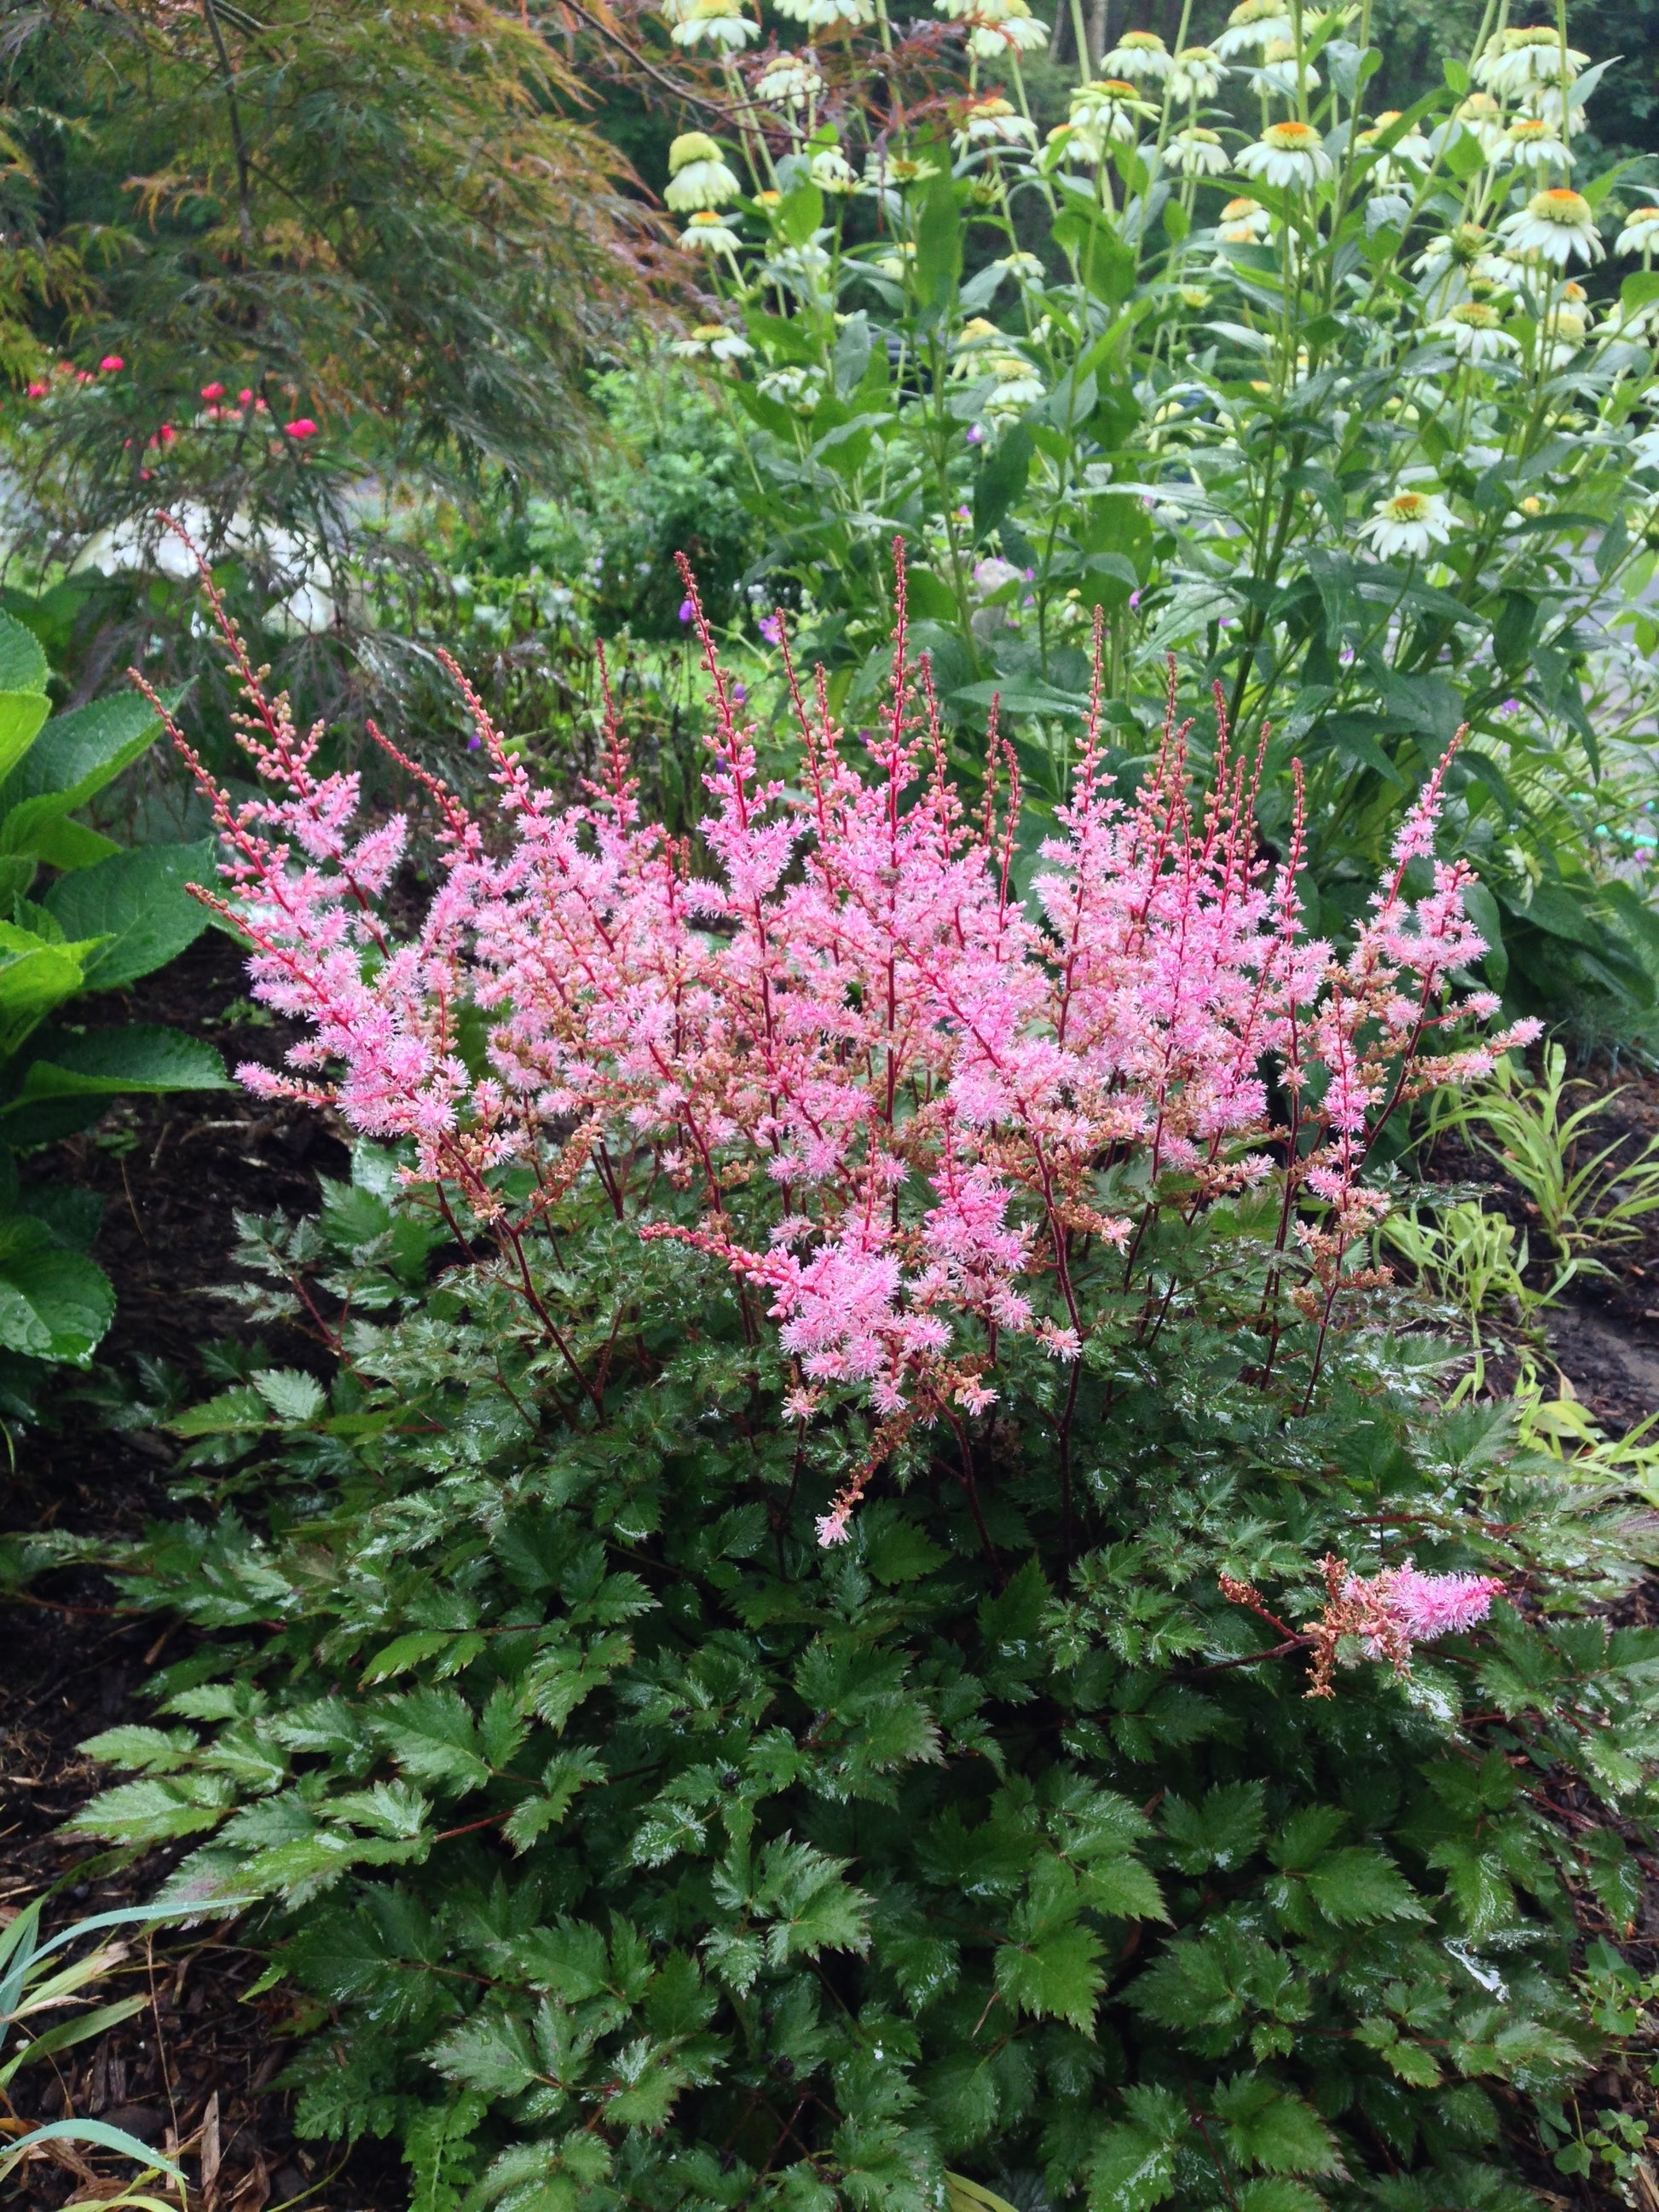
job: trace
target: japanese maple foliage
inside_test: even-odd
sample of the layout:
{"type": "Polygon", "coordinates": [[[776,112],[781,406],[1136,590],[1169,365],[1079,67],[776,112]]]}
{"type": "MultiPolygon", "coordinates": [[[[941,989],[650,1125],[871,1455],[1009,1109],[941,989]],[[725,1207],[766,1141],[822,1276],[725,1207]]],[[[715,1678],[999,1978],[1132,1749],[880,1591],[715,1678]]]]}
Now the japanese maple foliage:
{"type": "Polygon", "coordinates": [[[872,1409],[873,1446],[818,1524],[821,1541],[838,1541],[872,1472],[914,1424],[981,1414],[996,1399],[1000,1346],[1022,1336],[1074,1371],[1099,1323],[1099,1292],[1133,1291],[1149,1226],[1276,1177],[1283,1197],[1261,1319],[1270,1370],[1286,1322],[1310,1324],[1313,1372],[1352,1245],[1386,1207],[1363,1175],[1376,1136],[1402,1099],[1482,1074],[1522,1030],[1481,1034],[1498,1002],[1458,981],[1485,948],[1464,908],[1468,866],[1433,860],[1442,775],[1430,780],[1397,833],[1392,869],[1345,957],[1308,932],[1297,889],[1300,833],[1276,862],[1258,844],[1253,811],[1262,756],[1237,752],[1219,703],[1212,774],[1197,788],[1171,701],[1153,768],[1132,794],[1116,790],[1102,759],[1099,665],[1073,782],[1024,897],[1013,881],[1022,805],[1013,753],[991,725],[985,806],[971,819],[949,776],[928,664],[911,653],[900,553],[892,673],[878,726],[854,745],[830,712],[825,686],[789,682],[800,749],[799,789],[767,777],[686,574],[709,684],[709,806],[700,854],[646,819],[613,720],[605,778],[572,804],[540,787],[468,694],[497,791],[493,819],[479,819],[412,763],[440,820],[444,878],[417,931],[398,935],[383,898],[410,840],[404,817],[362,828],[357,777],[317,772],[318,729],[301,736],[218,611],[246,703],[241,737],[268,794],[236,805],[174,733],[213,805],[226,852],[222,908],[250,935],[255,994],[308,1030],[286,1073],[243,1068],[254,1090],[331,1101],[366,1135],[414,1140],[413,1176],[522,1263],[522,1238],[580,1174],[592,1172],[644,1237],[678,1237],[720,1258],[775,1323],[797,1378],[788,1407],[800,1421],[849,1389],[872,1409]],[[1433,870],[1426,896],[1407,895],[1407,866],[1420,856],[1433,870]],[[471,1009],[489,1024],[483,1056],[462,1049],[471,1009]],[[529,1198],[509,1203],[503,1170],[532,1168],[529,1198]],[[692,1199],[696,1214],[653,1203],[665,1182],[692,1199]]]}

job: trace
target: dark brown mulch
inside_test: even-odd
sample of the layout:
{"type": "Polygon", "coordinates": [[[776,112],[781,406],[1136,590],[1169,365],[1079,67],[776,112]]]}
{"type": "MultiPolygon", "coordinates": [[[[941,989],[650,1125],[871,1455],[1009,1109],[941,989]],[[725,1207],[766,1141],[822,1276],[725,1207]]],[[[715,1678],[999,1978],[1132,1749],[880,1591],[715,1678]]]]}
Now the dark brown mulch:
{"type": "MultiPolygon", "coordinates": [[[[406,2177],[371,2144],[343,2162],[294,2140],[286,2097],[271,2086],[287,2060],[290,2001],[279,1993],[247,1998],[261,1963],[223,1928],[138,1937],[105,1995],[143,1994],[145,2008],[104,2036],[18,2078],[13,2087],[25,2118],[99,2117],[156,2146],[181,2145],[201,2212],[253,2212],[301,2202],[322,2212],[388,2212],[406,2202],[406,2177]]],[[[318,1173],[344,1174],[347,1152],[313,1113],[263,1105],[239,1090],[181,1099],[133,1102],[58,1147],[53,1171],[100,1194],[105,1212],[95,1254],[118,1286],[118,1316],[100,1358],[129,1376],[139,1361],[166,1362],[199,1383],[202,1346],[238,1333],[238,1313],[212,1293],[231,1276],[235,1213],[301,1212],[316,1203],[318,1173]]],[[[0,1604],[8,1654],[0,1674],[0,1920],[52,1885],[65,1884],[47,1908],[51,1926],[141,1900],[157,1886],[157,1859],[123,1869],[62,1832],[62,1824],[100,1785],[78,1743],[112,1723],[154,1719],[137,1691],[155,1666],[189,1650],[189,1631],[122,1616],[102,1576],[80,1571],[52,1575],[27,1599],[0,1604]]],[[[167,1508],[164,1480],[172,1447],[155,1430],[115,1430],[70,1400],[50,1430],[21,1434],[14,1479],[0,1487],[0,1520],[12,1530],[50,1528],[97,1534],[134,1532],[167,1508]]],[[[211,931],[165,974],[136,988],[109,1016],[171,1022],[211,1040],[232,1067],[245,1059],[276,1060],[282,1039],[249,1006],[237,949],[211,931]]],[[[22,2201],[46,2207],[90,2197],[125,2167],[118,2157],[68,2147],[61,2158],[29,2164],[13,2179],[22,2201]]]]}
{"type": "MultiPolygon", "coordinates": [[[[1659,1213],[1654,1214],[1639,1237],[1602,1256],[1607,1274],[1586,1272],[1572,1284],[1547,1326],[1549,1357],[1598,1423],[1610,1434],[1626,1434],[1659,1407],[1659,1213]]],[[[1659,1132],[1659,1074],[1626,1066],[1616,1072],[1594,1064],[1577,1073],[1586,1089],[1571,1093],[1568,1111],[1597,1091],[1607,1100],[1594,1139],[1595,1150],[1620,1136],[1632,1158],[1659,1132]]],[[[1446,1182],[1481,1186],[1482,1203],[1504,1212],[1528,1238],[1534,1258],[1531,1279],[1548,1282],[1547,1251],[1534,1209],[1480,1147],[1453,1137],[1441,1140],[1425,1163],[1429,1175],[1446,1182]]]]}

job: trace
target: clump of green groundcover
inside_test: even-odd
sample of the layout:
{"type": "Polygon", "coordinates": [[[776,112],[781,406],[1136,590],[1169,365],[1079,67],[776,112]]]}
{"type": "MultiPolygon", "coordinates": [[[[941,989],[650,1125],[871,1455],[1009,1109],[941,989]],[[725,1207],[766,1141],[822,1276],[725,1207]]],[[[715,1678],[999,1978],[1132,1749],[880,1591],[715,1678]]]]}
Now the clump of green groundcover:
{"type": "Polygon", "coordinates": [[[1564,1791],[1638,1819],[1650,1807],[1657,1637],[1595,1618],[1628,1543],[1617,1510],[1510,1450],[1503,1412],[1437,1403],[1434,1347],[1357,1316],[1334,1343],[1312,1406],[1261,1385],[1249,1315],[1270,1242],[1244,1200],[1214,1210],[1191,1248],[1170,1232],[1162,1324],[1130,1313],[1090,1346],[1073,1440],[1077,1552],[1062,1556],[1049,1361],[1008,1362],[1003,1401],[944,1442],[917,1430],[843,1547],[821,1548],[813,1528],[858,1443],[857,1422],[804,1437],[780,1417],[786,1376],[717,1263],[639,1237],[601,1203],[567,1199],[526,1257],[575,1357],[607,1373],[602,1406],[557,1407],[562,1364],[498,1263],[463,1264],[367,1146],[315,1224],[250,1230],[257,1312],[338,1315],[333,1379],[263,1370],[183,1418],[185,1511],[125,1561],[125,1594],[210,1632],[192,1657],[156,1677],[159,1727],[111,1730],[93,1750],[133,1771],[80,1816],[82,1832],[131,1844],[196,1838],[171,1892],[270,1895],[272,1972],[296,1992],[301,2128],[400,2138],[423,2212],[467,2203],[545,2212],[640,2205],[937,2208],[948,2167],[1057,2203],[1293,2212],[1329,2205],[1522,2206],[1507,2143],[1605,2048],[1576,1975],[1575,1897],[1620,1933],[1636,1911],[1638,1874],[1616,1828],[1556,1816],[1564,1791]],[[1348,1639],[1329,1698],[1309,1698],[1310,1657],[1218,1587],[1245,1581],[1292,1627],[1319,1611],[1329,1554],[1499,1574],[1510,1593],[1476,1635],[1418,1650],[1405,1680],[1348,1639]],[[975,1460],[983,1535],[948,1457],[975,1460]]]}

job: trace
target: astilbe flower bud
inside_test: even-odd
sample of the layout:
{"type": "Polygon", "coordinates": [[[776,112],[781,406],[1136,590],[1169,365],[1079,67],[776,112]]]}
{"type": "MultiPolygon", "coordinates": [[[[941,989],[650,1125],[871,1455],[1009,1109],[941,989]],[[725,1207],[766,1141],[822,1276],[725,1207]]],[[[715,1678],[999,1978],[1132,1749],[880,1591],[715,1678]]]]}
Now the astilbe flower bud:
{"type": "Polygon", "coordinates": [[[1518,1032],[1458,1052],[1429,1051],[1462,1017],[1449,981],[1484,949],[1462,907],[1468,871],[1437,866],[1427,897],[1403,896],[1407,865],[1431,854],[1442,780],[1436,775],[1400,835],[1393,870],[1346,962],[1306,932],[1296,890],[1303,830],[1276,866],[1259,849],[1252,811],[1262,760],[1235,757],[1221,707],[1210,791],[1194,796],[1172,672],[1158,761],[1132,799],[1115,792],[1103,757],[1099,663],[1074,780],[1024,900],[1012,885],[1021,811],[1012,753],[991,724],[983,813],[970,821],[949,775],[927,662],[911,657],[900,557],[892,677],[878,726],[854,745],[831,714],[825,681],[801,689],[779,627],[802,750],[801,795],[760,775],[754,738],[684,570],[710,690],[704,869],[661,826],[649,823],[613,715],[602,775],[574,802],[558,800],[509,752],[452,662],[491,768],[495,830],[390,745],[436,811],[443,879],[417,929],[395,932],[380,904],[407,843],[404,817],[360,829],[357,777],[316,773],[317,731],[299,737],[204,580],[245,697],[240,735],[267,793],[237,805],[173,732],[213,805],[224,852],[222,907],[249,936],[254,994],[308,1030],[283,1073],[240,1070],[256,1091],[331,1100],[365,1134],[414,1142],[413,1176],[497,1232],[540,1322],[569,1357],[526,1266],[521,1239],[588,1160],[617,1210],[716,1257],[768,1309],[798,1376],[791,1413],[805,1419],[830,1390],[859,1395],[877,1418],[874,1451],[821,1524],[835,1541],[875,1467],[913,1423],[980,1413],[993,1402],[1000,1338],[1024,1334],[1061,1363],[1076,1363],[1099,1319],[1077,1276],[1080,1250],[1133,1247],[1143,1223],[1103,1204],[1101,1170],[1139,1160],[1153,1210],[1173,1173],[1189,1207],[1279,1173],[1322,1329],[1340,1288],[1343,1253],[1382,1203],[1359,1180],[1377,1127],[1413,1089],[1480,1072],[1518,1032]],[[638,1194],[660,1176],[697,1200],[696,1223],[653,1218],[638,1194]],[[469,1007],[488,1021],[488,1065],[472,1073],[459,1046],[469,1007]],[[536,1167],[535,1195],[511,1212],[497,1171],[514,1161],[536,1167]],[[1266,1072],[1276,1060],[1294,1108],[1289,1131],[1271,1121],[1266,1072]]]}

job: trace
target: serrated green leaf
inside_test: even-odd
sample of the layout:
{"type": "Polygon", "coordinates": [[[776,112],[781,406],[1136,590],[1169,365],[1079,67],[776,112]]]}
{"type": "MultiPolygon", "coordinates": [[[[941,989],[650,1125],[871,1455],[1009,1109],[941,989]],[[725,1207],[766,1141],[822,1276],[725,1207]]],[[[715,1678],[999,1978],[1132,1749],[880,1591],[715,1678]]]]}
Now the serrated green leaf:
{"type": "Polygon", "coordinates": [[[45,694],[51,672],[46,653],[34,632],[12,615],[0,611],[0,693],[45,694]]]}
{"type": "Polygon", "coordinates": [[[209,837],[194,844],[142,846],[59,876],[46,892],[42,902],[70,939],[101,938],[105,940],[86,963],[87,988],[97,991],[120,988],[164,964],[189,946],[208,925],[208,910],[184,888],[190,882],[211,885],[216,877],[214,841],[209,837]]]}
{"type": "Polygon", "coordinates": [[[1329,1852],[1308,1870],[1304,1879],[1324,1916],[1339,1925],[1369,1924],[1385,1920],[1426,1920],[1431,1917],[1393,1863],[1373,1847],[1356,1845],[1329,1852]]]}
{"type": "Polygon", "coordinates": [[[155,1025],[132,1024],[76,1034],[50,1034],[40,1057],[27,1066],[15,1095],[3,1110],[16,1113],[46,1101],[139,1093],[154,1095],[233,1088],[220,1055],[213,1047],[183,1032],[155,1025]]]}

